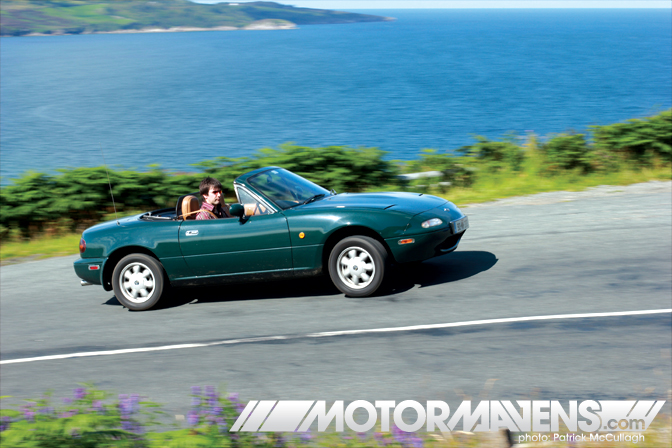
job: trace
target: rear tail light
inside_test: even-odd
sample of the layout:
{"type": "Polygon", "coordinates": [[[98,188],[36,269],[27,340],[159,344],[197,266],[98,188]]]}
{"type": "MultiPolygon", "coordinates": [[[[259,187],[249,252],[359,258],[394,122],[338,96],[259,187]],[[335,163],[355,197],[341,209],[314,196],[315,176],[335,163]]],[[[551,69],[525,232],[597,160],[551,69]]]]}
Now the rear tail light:
{"type": "Polygon", "coordinates": [[[79,245],[79,249],[80,253],[84,253],[86,249],[86,243],[84,239],[82,238],[81,237],[79,245]]]}

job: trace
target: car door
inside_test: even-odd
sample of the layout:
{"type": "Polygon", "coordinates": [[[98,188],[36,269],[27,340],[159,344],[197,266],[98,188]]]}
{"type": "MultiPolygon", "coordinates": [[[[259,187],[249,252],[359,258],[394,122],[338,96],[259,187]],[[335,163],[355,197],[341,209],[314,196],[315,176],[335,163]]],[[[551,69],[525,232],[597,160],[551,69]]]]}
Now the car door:
{"type": "Polygon", "coordinates": [[[184,220],[180,226],[179,239],[180,247],[185,260],[196,276],[215,276],[286,270],[292,270],[292,255],[287,221],[282,212],[265,215],[253,216],[243,220],[236,218],[201,220],[184,220]]]}

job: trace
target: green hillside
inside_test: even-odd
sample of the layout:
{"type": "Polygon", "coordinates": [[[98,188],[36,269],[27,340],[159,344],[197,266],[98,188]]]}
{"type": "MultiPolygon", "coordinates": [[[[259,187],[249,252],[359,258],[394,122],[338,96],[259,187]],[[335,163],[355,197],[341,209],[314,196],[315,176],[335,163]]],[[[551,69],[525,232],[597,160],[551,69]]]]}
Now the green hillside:
{"type": "Polygon", "coordinates": [[[75,34],[156,28],[167,29],[177,27],[200,28],[232,27],[241,28],[262,20],[282,24],[289,22],[299,25],[386,21],[392,19],[378,16],[317,9],[301,8],[270,2],[199,4],[186,0],[104,0],[100,1],[60,0],[1,0],[0,35],[7,36],[20,36],[33,33],[48,34],[75,34]]]}

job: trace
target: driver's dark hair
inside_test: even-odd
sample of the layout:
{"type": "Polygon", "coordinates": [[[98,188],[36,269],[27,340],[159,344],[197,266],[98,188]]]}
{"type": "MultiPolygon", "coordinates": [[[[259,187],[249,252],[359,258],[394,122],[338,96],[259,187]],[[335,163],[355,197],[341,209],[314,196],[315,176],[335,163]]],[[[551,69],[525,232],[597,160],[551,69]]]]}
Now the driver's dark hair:
{"type": "Polygon", "coordinates": [[[222,184],[217,180],[208,176],[201,181],[199,188],[200,193],[202,196],[206,196],[209,194],[211,187],[220,188],[218,189],[223,190],[222,184]]]}

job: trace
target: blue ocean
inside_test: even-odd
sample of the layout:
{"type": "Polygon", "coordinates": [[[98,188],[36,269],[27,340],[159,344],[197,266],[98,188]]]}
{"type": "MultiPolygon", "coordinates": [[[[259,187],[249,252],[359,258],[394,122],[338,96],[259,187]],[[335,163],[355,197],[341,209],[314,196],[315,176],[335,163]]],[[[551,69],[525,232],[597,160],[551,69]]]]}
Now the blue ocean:
{"type": "Polygon", "coordinates": [[[362,12],[395,17],[392,22],[302,26],[297,30],[121,34],[2,38],[0,45],[0,172],[4,184],[27,170],[48,172],[67,167],[102,165],[101,147],[109,166],[142,169],[154,164],[174,171],[195,171],[190,164],[220,156],[237,157],[288,142],[311,146],[340,145],[377,147],[387,151],[390,159],[413,159],[425,147],[447,152],[472,143],[476,134],[498,139],[510,132],[548,134],[650,115],[672,107],[672,23],[668,9],[516,9],[512,10],[379,10],[362,12]]]}

